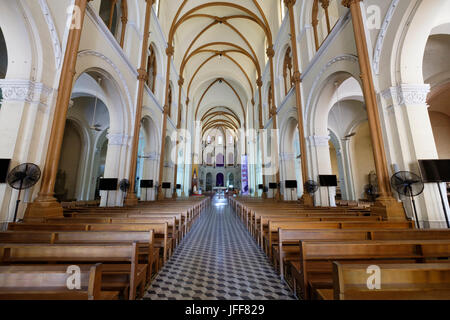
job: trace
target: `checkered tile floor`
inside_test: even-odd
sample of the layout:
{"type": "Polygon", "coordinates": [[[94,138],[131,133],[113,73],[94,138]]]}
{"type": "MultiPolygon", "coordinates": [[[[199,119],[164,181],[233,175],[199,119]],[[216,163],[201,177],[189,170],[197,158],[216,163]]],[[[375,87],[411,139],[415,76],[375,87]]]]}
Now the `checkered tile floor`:
{"type": "Polygon", "coordinates": [[[269,261],[231,210],[226,201],[222,199],[214,199],[211,207],[196,223],[153,282],[143,300],[290,300],[295,298],[289,289],[280,279],[271,266],[269,261]]]}

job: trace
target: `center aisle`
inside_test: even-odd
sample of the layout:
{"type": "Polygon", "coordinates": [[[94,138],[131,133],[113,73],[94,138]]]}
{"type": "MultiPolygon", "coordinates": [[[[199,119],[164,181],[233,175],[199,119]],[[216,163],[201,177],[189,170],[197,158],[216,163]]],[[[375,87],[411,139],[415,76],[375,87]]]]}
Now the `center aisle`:
{"type": "Polygon", "coordinates": [[[288,287],[282,283],[279,277],[275,272],[266,256],[253,240],[241,223],[232,212],[227,200],[214,198],[210,209],[202,215],[153,282],[144,298],[152,300],[269,300],[289,300],[294,298],[288,287]]]}

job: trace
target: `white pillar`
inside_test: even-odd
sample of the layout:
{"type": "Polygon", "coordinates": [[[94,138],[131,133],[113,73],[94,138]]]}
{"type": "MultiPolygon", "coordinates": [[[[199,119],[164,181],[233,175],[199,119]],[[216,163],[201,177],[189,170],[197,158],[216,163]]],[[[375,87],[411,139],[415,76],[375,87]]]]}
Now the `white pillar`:
{"type": "MultiPolygon", "coordinates": [[[[401,84],[395,87],[391,87],[383,91],[381,100],[384,110],[384,123],[386,132],[388,148],[391,164],[396,163],[403,170],[410,171],[420,175],[418,164],[418,160],[425,159],[438,159],[438,156],[428,112],[428,105],[426,104],[427,96],[430,91],[430,86],[427,84],[401,84]]],[[[424,193],[416,198],[416,203],[421,227],[442,228],[446,227],[444,212],[442,207],[437,184],[426,184],[424,193]]],[[[409,198],[404,201],[409,216],[413,217],[409,198]]]]}

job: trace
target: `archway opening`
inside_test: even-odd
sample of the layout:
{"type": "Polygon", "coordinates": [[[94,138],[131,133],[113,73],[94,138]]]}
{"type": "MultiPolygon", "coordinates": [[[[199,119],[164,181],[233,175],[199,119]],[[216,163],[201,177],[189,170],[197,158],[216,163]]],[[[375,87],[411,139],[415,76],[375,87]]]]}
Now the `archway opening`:
{"type": "Polygon", "coordinates": [[[448,53],[450,50],[450,34],[436,34],[430,36],[426,45],[423,63],[423,74],[425,82],[431,85],[431,91],[428,97],[427,102],[430,106],[428,110],[439,159],[450,159],[450,68],[450,61],[448,58],[448,53]]]}
{"type": "Polygon", "coordinates": [[[218,173],[216,176],[216,187],[224,187],[225,185],[224,177],[223,173],[218,173]]]}
{"type": "Polygon", "coordinates": [[[365,192],[366,185],[370,184],[377,188],[377,179],[375,178],[375,168],[372,143],[368,121],[364,121],[356,127],[354,136],[350,143],[353,173],[353,180],[355,188],[356,200],[369,200],[368,196],[365,192]]]}

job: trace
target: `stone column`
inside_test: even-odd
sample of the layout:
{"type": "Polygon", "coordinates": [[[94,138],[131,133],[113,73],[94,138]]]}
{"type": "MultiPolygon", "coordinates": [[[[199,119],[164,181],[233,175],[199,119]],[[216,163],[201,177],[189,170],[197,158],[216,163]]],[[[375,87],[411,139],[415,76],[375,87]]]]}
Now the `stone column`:
{"type": "MultiPolygon", "coordinates": [[[[295,85],[296,101],[298,122],[299,128],[299,140],[301,157],[302,177],[303,185],[307,182],[308,178],[308,172],[306,152],[306,147],[304,131],[303,110],[302,106],[301,87],[301,74],[299,68],[299,62],[297,48],[297,41],[295,21],[294,14],[294,9],[293,7],[297,0],[284,0],[289,12],[290,27],[292,52],[292,57],[294,70],[293,81],[295,85]]],[[[305,206],[309,206],[309,207],[314,205],[312,196],[304,191],[302,198],[302,202],[305,206]]]]}
{"type": "Polygon", "coordinates": [[[74,77],[76,73],[75,69],[87,4],[89,0],[76,0],[73,16],[73,24],[69,32],[59,85],[59,90],[56,103],[45,164],[43,171],[41,186],[40,191],[34,202],[29,204],[25,213],[24,219],[29,220],[35,218],[58,216],[62,217],[63,211],[61,205],[54,197],[54,189],[59,162],[65,127],[67,113],[70,101],[74,77]]]}
{"type": "Polygon", "coordinates": [[[181,101],[182,87],[184,83],[184,79],[181,75],[180,78],[178,82],[179,88],[178,112],[177,121],[177,133],[176,144],[175,149],[176,147],[175,158],[175,162],[174,183],[174,189],[173,198],[177,198],[178,196],[178,192],[176,188],[177,181],[178,175],[178,159],[179,161],[178,152],[178,145],[180,137],[181,121],[181,101]]]}
{"type": "Polygon", "coordinates": [[[376,96],[366,38],[360,3],[363,0],[343,0],[342,3],[345,7],[350,8],[358,57],[361,73],[362,87],[367,111],[370,130],[373,147],[374,159],[377,174],[380,196],[371,211],[378,214],[389,220],[405,220],[406,216],[403,206],[393,197],[390,182],[390,178],[381,127],[376,96]]]}
{"type": "Polygon", "coordinates": [[[266,185],[266,178],[264,174],[264,166],[265,162],[264,157],[264,140],[262,134],[264,129],[262,117],[263,108],[262,105],[262,87],[263,83],[261,78],[258,78],[257,83],[259,95],[259,115],[258,120],[259,118],[260,139],[261,156],[262,170],[262,177],[264,189],[263,188],[262,197],[263,199],[267,199],[267,192],[265,191],[266,185]]]}
{"type": "Polygon", "coordinates": [[[130,206],[137,205],[138,201],[135,190],[135,185],[137,164],[137,160],[139,144],[139,138],[141,126],[142,109],[143,103],[144,89],[147,78],[147,52],[150,33],[150,22],[153,0],[146,0],[146,9],[143,42],[142,47],[140,67],[138,70],[138,77],[139,83],[134,128],[134,132],[131,152],[131,160],[129,177],[130,187],[125,200],[125,205],[130,206]]]}
{"type": "Polygon", "coordinates": [[[163,113],[163,118],[161,140],[161,150],[160,152],[161,156],[159,168],[159,175],[158,196],[157,194],[158,200],[162,200],[165,198],[165,194],[163,191],[162,186],[164,169],[164,165],[165,159],[164,160],[165,150],[165,142],[167,127],[167,120],[169,112],[168,98],[169,98],[170,75],[171,67],[171,59],[174,53],[174,48],[171,43],[168,43],[168,46],[166,50],[167,58],[166,86],[165,91],[165,103],[163,113]]]}
{"type": "MultiPolygon", "coordinates": [[[[272,43],[270,44],[267,50],[267,54],[269,58],[269,62],[271,79],[271,93],[273,105],[269,105],[269,113],[272,119],[273,123],[273,131],[275,135],[272,139],[272,144],[275,143],[275,148],[271,148],[276,151],[274,155],[272,155],[272,170],[274,164],[279,167],[278,152],[279,154],[278,141],[277,115],[277,108],[275,105],[275,92],[274,87],[275,89],[274,65],[273,58],[275,54],[272,43]]],[[[274,199],[278,201],[281,200],[280,185],[280,177],[279,168],[276,168],[276,172],[275,176],[276,178],[277,188],[274,197],[274,199]]]]}
{"type": "MultiPolygon", "coordinates": [[[[381,93],[382,99],[380,99],[384,105],[384,116],[386,120],[390,141],[390,152],[393,161],[399,166],[400,170],[411,171],[419,175],[418,160],[425,159],[437,159],[439,158],[434,139],[433,131],[429,117],[427,101],[427,97],[430,91],[430,85],[426,84],[400,84],[400,85],[388,88],[381,93]]],[[[416,198],[416,205],[421,227],[430,228],[446,228],[445,218],[437,183],[426,183],[424,193],[416,198]]],[[[414,217],[409,198],[403,198],[408,216],[414,217]]]]}

